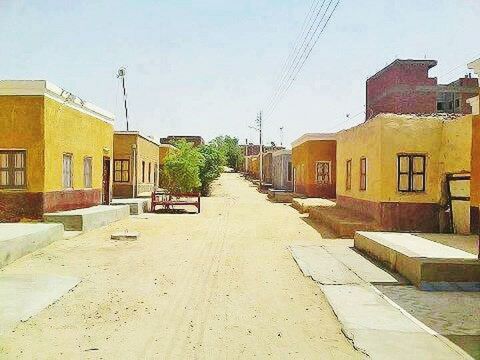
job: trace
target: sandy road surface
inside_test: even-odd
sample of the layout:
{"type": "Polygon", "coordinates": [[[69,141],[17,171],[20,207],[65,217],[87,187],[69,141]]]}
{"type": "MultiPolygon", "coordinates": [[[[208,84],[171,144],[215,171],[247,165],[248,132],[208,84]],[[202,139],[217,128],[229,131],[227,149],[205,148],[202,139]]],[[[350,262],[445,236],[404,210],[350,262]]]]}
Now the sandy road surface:
{"type": "Polygon", "coordinates": [[[237,174],[224,174],[215,186],[213,197],[202,200],[202,214],[150,214],[131,218],[68,240],[61,241],[22,259],[2,270],[6,274],[33,272],[76,276],[82,279],[81,283],[57,302],[0,339],[0,358],[32,358],[175,359],[297,358],[302,359],[343,359],[361,357],[341,333],[339,323],[319,289],[311,280],[303,277],[286,248],[291,243],[322,242],[320,235],[303,221],[295,210],[285,205],[270,203],[237,174]],[[119,242],[108,239],[113,230],[141,231],[142,237],[137,242],[119,242]]]}

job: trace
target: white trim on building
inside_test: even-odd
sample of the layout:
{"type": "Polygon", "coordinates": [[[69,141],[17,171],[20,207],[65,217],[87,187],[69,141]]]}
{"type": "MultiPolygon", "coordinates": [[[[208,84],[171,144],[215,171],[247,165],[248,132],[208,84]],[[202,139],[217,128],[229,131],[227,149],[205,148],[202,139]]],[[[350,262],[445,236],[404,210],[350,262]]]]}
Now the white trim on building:
{"type": "Polygon", "coordinates": [[[335,140],[335,133],[306,133],[294,141],[292,143],[292,148],[300,145],[308,141],[325,140],[335,140]]]}
{"type": "Polygon", "coordinates": [[[47,97],[73,109],[77,110],[88,115],[95,117],[110,124],[113,124],[115,118],[113,114],[93,104],[88,102],[73,94],[45,80],[0,80],[0,96],[43,96],[47,97]]]}

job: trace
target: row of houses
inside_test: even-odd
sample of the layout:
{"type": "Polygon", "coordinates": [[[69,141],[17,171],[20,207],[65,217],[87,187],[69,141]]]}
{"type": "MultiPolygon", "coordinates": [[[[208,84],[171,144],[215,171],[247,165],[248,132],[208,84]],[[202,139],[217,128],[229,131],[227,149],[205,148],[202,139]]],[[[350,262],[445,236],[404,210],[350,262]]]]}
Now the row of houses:
{"type": "MultiPolygon", "coordinates": [[[[101,204],[110,204],[112,198],[131,198],[150,192],[161,185],[161,170],[166,157],[174,148],[173,143],[180,137],[168,137],[162,143],[137,131],[114,131],[114,115],[47,81],[16,81],[0,81],[0,222],[41,219],[44,213],[83,208],[101,204]]],[[[200,143],[204,141],[199,137],[186,137],[189,142],[191,138],[200,143]]]]}
{"type": "MultiPolygon", "coordinates": [[[[479,91],[478,80],[469,76],[460,84],[436,86],[436,79],[425,77],[425,70],[437,62],[414,60],[396,60],[367,81],[367,104],[373,105],[374,113],[368,113],[363,124],[335,133],[311,133],[303,135],[292,143],[291,158],[286,167],[276,161],[272,172],[283,171],[283,177],[291,179],[289,190],[297,197],[315,197],[335,200],[337,208],[368,217],[374,222],[377,230],[400,231],[478,233],[479,229],[480,177],[480,116],[478,112],[479,91]],[[425,88],[424,81],[431,81],[431,87],[425,88]],[[444,104],[445,98],[451,98],[451,103],[444,104]],[[396,85],[390,87],[388,80],[396,85]],[[449,111],[434,111],[444,109],[449,111]]],[[[258,155],[249,155],[246,162],[246,173],[258,178],[258,155]]],[[[479,74],[480,60],[469,65],[479,74]]],[[[279,157],[282,152],[272,152],[273,157],[279,157]]],[[[274,184],[272,189],[281,188],[274,184]]]]}

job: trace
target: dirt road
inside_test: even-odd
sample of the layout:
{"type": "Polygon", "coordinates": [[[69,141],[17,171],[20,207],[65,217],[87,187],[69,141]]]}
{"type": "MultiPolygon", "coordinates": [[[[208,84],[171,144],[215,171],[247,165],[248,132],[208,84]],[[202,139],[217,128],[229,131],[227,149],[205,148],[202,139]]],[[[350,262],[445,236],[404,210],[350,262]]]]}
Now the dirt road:
{"type": "Polygon", "coordinates": [[[303,221],[295,210],[286,205],[270,203],[247,182],[235,174],[223,174],[217,184],[212,197],[202,200],[202,214],[149,214],[128,219],[68,240],[61,241],[15,262],[2,271],[6,274],[34,272],[75,276],[81,278],[81,283],[57,302],[1,339],[0,358],[32,358],[175,359],[287,358],[316,359],[331,359],[360,358],[360,353],[356,352],[340,331],[340,325],[318,287],[309,279],[303,277],[286,248],[290,243],[322,242],[320,235],[303,221]],[[111,241],[109,236],[114,230],[140,231],[142,237],[136,242],[111,241]]]}

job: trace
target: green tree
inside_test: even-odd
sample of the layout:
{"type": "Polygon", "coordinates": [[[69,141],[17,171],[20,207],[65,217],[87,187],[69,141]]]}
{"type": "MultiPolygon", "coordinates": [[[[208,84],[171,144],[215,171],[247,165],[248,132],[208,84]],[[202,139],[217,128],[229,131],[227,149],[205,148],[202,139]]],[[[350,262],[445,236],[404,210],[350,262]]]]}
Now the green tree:
{"type": "Polygon", "coordinates": [[[210,142],[209,144],[204,145],[200,148],[200,152],[204,159],[203,165],[200,168],[200,173],[201,189],[202,195],[207,196],[210,192],[210,187],[213,181],[219,177],[223,171],[225,163],[225,156],[222,148],[218,146],[218,144],[214,142],[210,142]]]}
{"type": "Polygon", "coordinates": [[[224,155],[226,160],[226,166],[230,167],[236,171],[242,166],[243,160],[243,153],[241,147],[239,146],[239,142],[238,138],[226,135],[224,136],[219,136],[215,138],[212,142],[216,144],[220,148],[224,155]]]}
{"type": "Polygon", "coordinates": [[[201,189],[200,168],[204,166],[205,160],[199,149],[194,147],[193,144],[189,143],[184,140],[181,140],[175,144],[176,150],[170,153],[165,160],[164,171],[166,182],[166,188],[172,193],[178,193],[191,192],[201,189]]]}

